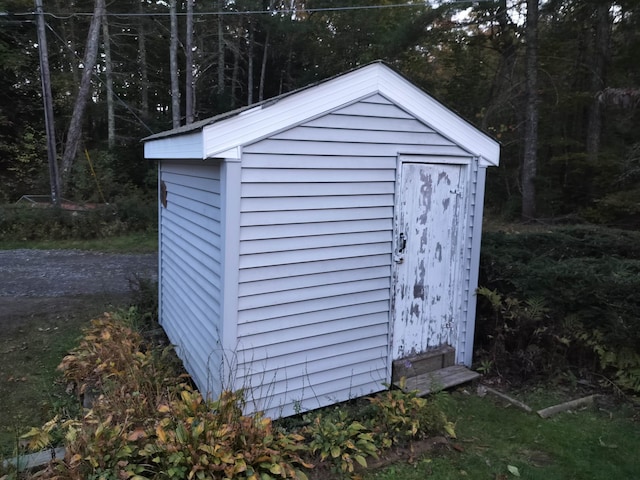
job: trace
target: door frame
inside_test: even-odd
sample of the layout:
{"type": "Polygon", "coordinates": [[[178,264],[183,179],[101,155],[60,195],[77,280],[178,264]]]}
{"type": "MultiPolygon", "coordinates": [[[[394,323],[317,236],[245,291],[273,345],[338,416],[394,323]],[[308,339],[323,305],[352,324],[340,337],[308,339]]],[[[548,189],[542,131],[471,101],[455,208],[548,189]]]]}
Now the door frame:
{"type": "MultiPolygon", "coordinates": [[[[460,206],[461,210],[460,215],[462,219],[458,226],[458,234],[460,262],[455,273],[455,281],[463,286],[466,281],[464,277],[464,269],[468,266],[466,261],[465,254],[471,247],[471,241],[469,233],[470,223],[469,213],[471,204],[473,165],[475,158],[472,154],[464,155],[445,155],[411,154],[398,154],[396,162],[395,190],[394,201],[392,241],[390,304],[389,343],[388,349],[389,355],[389,364],[398,359],[394,358],[395,325],[397,320],[395,316],[396,310],[396,288],[398,271],[396,267],[396,254],[398,250],[399,228],[399,220],[401,193],[403,164],[410,163],[436,165],[458,165],[464,168],[460,176],[464,186],[460,206]]],[[[464,303],[464,288],[456,289],[454,310],[459,312],[455,327],[456,345],[452,345],[457,351],[461,340],[460,335],[461,324],[466,320],[461,317],[464,303]]]]}

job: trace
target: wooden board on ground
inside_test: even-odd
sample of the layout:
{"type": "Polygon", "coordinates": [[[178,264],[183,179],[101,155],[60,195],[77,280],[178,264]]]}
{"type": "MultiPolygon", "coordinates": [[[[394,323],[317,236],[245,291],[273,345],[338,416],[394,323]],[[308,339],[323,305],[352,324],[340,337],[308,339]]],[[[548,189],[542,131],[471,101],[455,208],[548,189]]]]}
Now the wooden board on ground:
{"type": "Polygon", "coordinates": [[[480,374],[469,369],[462,365],[454,365],[442,369],[422,374],[417,376],[407,378],[402,386],[400,381],[393,382],[394,386],[401,388],[406,392],[417,391],[419,396],[423,396],[433,392],[446,389],[472,381],[479,378],[480,374]]]}

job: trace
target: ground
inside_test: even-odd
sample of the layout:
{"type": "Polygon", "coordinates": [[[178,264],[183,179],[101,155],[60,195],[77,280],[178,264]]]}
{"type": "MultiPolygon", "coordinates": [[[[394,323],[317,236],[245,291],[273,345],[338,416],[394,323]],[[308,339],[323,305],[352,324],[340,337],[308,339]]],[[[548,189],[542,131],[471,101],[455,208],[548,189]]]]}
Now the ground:
{"type": "Polygon", "coordinates": [[[47,298],[99,294],[127,294],[130,290],[128,282],[136,276],[154,279],[157,275],[157,254],[113,254],[73,250],[23,250],[0,250],[0,311],[0,323],[9,314],[16,310],[19,314],[30,299],[47,298]],[[15,298],[26,301],[13,302],[15,298]]]}
{"type": "Polygon", "coordinates": [[[51,406],[65,401],[60,393],[65,390],[50,388],[55,376],[55,367],[69,349],[75,345],[83,327],[92,319],[104,312],[129,305],[132,285],[136,278],[156,280],[157,276],[157,254],[128,255],[66,250],[0,250],[0,395],[3,411],[10,415],[0,415],[0,455],[12,449],[11,445],[18,434],[28,425],[39,425],[49,417],[51,406]]]}

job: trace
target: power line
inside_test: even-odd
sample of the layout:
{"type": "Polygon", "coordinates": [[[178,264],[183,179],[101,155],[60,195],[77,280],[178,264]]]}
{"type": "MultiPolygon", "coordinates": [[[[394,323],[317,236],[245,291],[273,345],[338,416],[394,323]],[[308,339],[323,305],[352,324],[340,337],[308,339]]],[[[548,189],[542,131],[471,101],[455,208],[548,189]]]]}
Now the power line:
{"type": "MultiPolygon", "coordinates": [[[[194,16],[226,16],[249,15],[267,15],[309,13],[334,12],[365,10],[373,10],[401,8],[439,7],[448,5],[465,4],[471,6],[480,3],[493,3],[497,0],[449,0],[447,1],[439,1],[419,3],[415,3],[411,2],[385,5],[370,5],[304,8],[300,9],[292,8],[285,8],[269,10],[225,11],[216,11],[194,12],[194,16]]],[[[107,16],[118,17],[165,17],[170,16],[170,12],[132,12],[130,13],[106,13],[107,16]]],[[[93,16],[93,12],[78,12],[64,13],[42,12],[47,16],[58,19],[64,20],[76,17],[89,17],[93,16]]],[[[1,12],[0,16],[30,16],[35,14],[33,12],[9,13],[1,12]]],[[[186,12],[178,12],[177,16],[186,16],[186,12]]]]}

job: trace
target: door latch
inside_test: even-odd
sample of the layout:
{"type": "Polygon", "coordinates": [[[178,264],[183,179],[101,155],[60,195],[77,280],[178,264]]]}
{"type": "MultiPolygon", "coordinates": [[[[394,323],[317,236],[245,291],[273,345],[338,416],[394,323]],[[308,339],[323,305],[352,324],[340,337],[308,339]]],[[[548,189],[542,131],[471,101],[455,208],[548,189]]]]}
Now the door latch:
{"type": "Polygon", "coordinates": [[[406,247],[406,238],[404,233],[399,234],[397,254],[402,254],[404,251],[406,247]]]}

